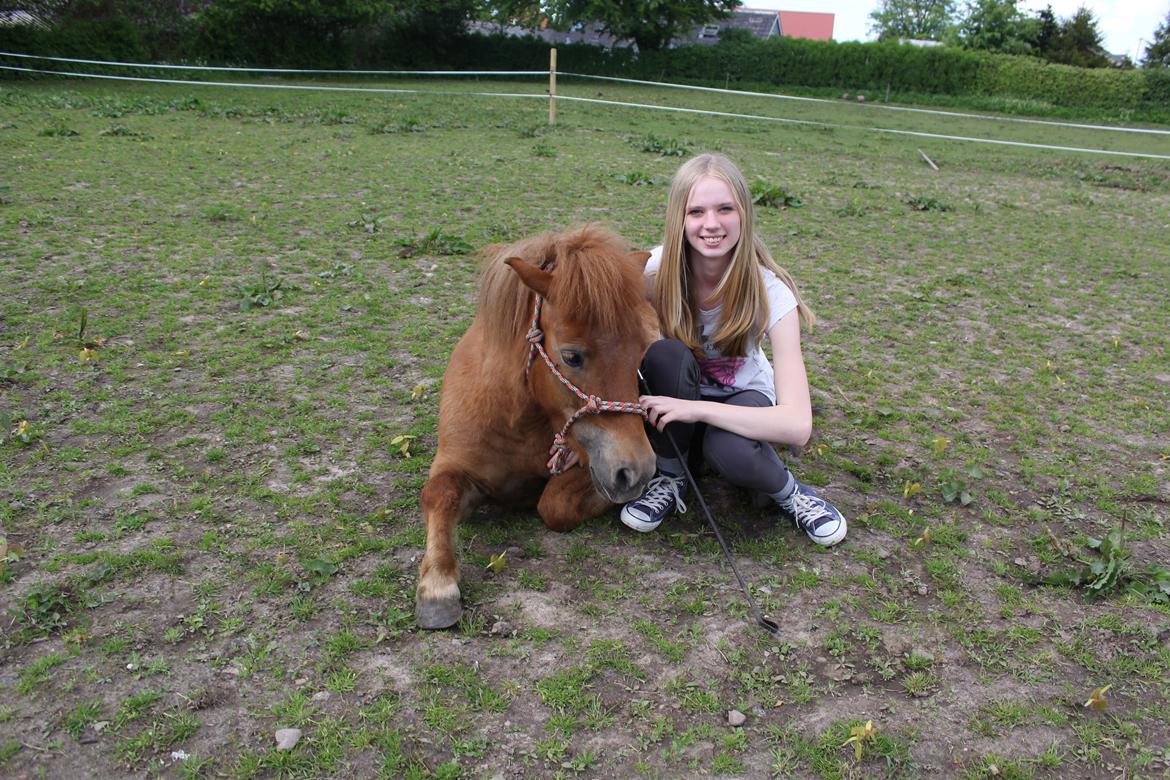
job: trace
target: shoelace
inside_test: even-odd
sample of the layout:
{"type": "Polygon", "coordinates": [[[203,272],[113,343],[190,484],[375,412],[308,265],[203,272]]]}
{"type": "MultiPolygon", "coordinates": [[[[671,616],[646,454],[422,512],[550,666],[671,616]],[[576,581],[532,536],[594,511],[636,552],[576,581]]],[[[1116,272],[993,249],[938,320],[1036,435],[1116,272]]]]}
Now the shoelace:
{"type": "Polygon", "coordinates": [[[648,506],[656,512],[667,506],[669,499],[673,497],[679,513],[685,513],[687,509],[679,490],[681,479],[665,475],[658,475],[651,480],[645,493],[638,503],[648,506]]]}
{"type": "Polygon", "coordinates": [[[789,500],[790,511],[798,525],[804,528],[814,527],[817,521],[829,515],[817,498],[800,492],[796,490],[789,500]]]}

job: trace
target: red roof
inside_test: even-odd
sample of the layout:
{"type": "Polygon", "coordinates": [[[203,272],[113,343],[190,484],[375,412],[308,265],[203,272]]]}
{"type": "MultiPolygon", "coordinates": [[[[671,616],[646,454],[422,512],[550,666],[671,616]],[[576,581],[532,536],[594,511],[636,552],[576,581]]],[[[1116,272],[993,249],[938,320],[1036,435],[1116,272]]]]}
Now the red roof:
{"type": "Polygon", "coordinates": [[[826,13],[790,11],[776,11],[779,17],[780,35],[787,37],[805,38],[815,40],[833,40],[834,13],[826,13]]]}

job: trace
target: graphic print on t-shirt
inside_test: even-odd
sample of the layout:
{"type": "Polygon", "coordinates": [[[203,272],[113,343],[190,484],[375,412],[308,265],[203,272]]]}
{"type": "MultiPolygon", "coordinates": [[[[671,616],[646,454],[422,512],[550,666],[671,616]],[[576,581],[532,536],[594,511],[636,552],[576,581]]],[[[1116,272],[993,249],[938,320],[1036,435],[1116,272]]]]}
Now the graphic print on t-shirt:
{"type": "Polygon", "coordinates": [[[733,357],[729,358],[721,357],[704,359],[699,361],[701,376],[715,384],[721,387],[729,387],[734,385],[736,376],[738,372],[745,362],[744,358],[733,357]]]}

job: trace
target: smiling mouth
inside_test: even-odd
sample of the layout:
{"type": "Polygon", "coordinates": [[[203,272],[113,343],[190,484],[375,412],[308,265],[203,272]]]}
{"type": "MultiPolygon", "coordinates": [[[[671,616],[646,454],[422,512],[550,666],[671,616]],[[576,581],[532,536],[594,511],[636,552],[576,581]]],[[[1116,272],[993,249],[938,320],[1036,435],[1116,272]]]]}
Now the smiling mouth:
{"type": "Polygon", "coordinates": [[[724,236],[702,236],[701,238],[704,243],[710,246],[718,245],[724,238],[724,236]]]}

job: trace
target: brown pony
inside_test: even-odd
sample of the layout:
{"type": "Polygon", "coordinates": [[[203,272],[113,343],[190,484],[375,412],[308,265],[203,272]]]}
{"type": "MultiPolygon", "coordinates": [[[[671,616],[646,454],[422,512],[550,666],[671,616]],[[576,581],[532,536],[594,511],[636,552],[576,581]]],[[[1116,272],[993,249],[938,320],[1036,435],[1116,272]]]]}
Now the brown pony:
{"type": "Polygon", "coordinates": [[[592,225],[561,234],[546,233],[511,245],[487,248],[476,319],[455,347],[445,373],[440,400],[438,449],[420,498],[426,523],[426,545],[416,592],[416,620],[422,628],[435,629],[453,626],[462,614],[453,539],[456,524],[484,499],[511,504],[535,504],[544,524],[552,530],[568,531],[613,505],[639,497],[656,468],[640,414],[607,413],[611,406],[622,406],[621,411],[640,411],[636,373],[643,353],[656,336],[656,317],[643,292],[642,273],[648,254],[630,253],[622,240],[604,228],[592,225]],[[582,467],[572,467],[550,477],[549,458],[554,436],[578,455],[582,467]],[[567,383],[558,378],[535,346],[538,342],[567,383]],[[592,406],[571,390],[570,383],[592,398],[592,406]]]}

